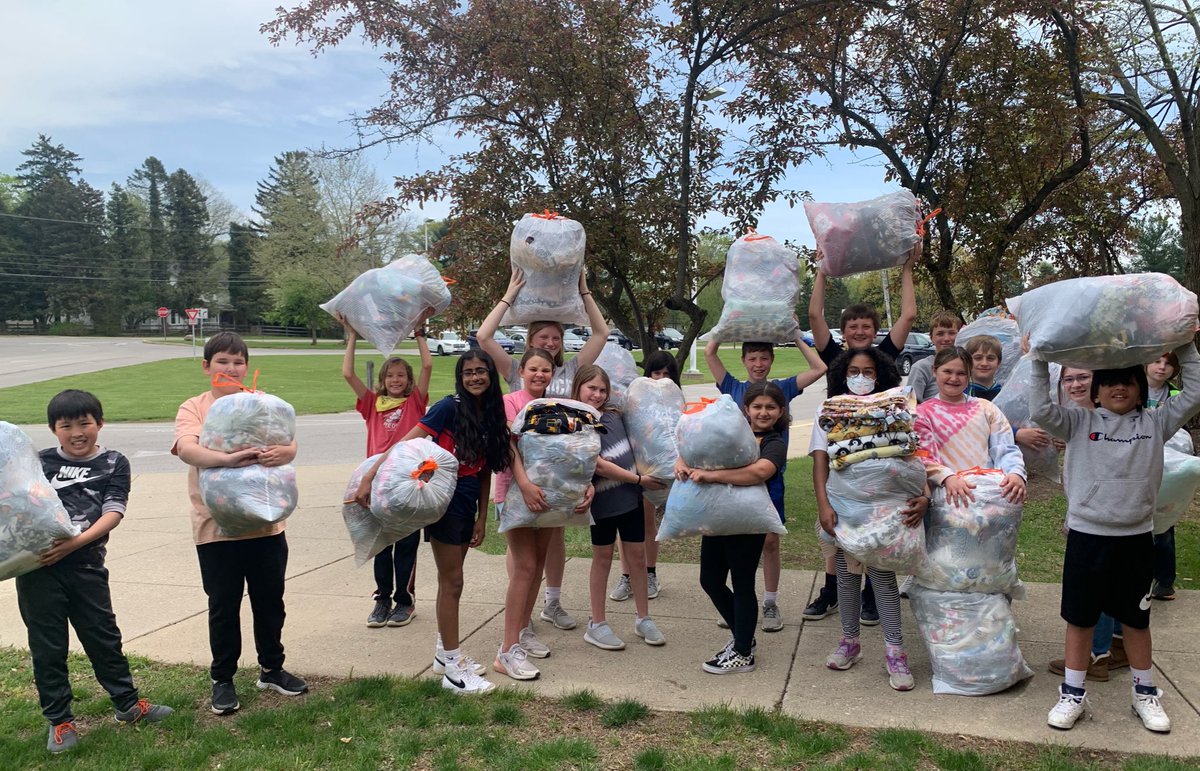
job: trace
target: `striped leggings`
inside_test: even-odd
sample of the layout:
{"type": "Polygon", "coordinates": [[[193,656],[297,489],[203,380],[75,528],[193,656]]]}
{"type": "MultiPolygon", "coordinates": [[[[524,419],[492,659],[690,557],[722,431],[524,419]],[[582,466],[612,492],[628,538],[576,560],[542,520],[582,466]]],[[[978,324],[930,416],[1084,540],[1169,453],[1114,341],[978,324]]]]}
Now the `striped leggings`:
{"type": "MultiPolygon", "coordinates": [[[[877,610],[879,614],[885,642],[891,645],[902,646],[900,599],[895,572],[864,566],[871,580],[875,595],[877,610]]],[[[849,571],[843,551],[839,548],[834,556],[838,582],[838,606],[844,638],[856,639],[860,636],[861,576],[849,571]]]]}

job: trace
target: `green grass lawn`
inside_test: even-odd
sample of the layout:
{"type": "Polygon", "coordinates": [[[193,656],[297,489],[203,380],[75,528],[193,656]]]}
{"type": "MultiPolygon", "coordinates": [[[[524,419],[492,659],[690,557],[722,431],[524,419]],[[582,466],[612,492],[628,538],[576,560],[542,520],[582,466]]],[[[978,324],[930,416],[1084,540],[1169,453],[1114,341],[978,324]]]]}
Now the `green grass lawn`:
{"type": "Polygon", "coordinates": [[[82,656],[71,655],[70,665],[80,743],[72,752],[53,757],[45,750],[47,726],[39,711],[30,658],[24,649],[0,649],[0,751],[4,769],[63,767],[111,770],[144,769],[487,769],[521,771],[622,768],[643,771],[766,769],[981,769],[1067,771],[1078,769],[1168,770],[1194,768],[1198,759],[1184,761],[891,729],[859,729],[795,720],[774,710],[736,710],[717,705],[689,713],[654,712],[632,699],[608,703],[583,690],[554,700],[503,687],[484,697],[460,697],[441,688],[439,680],[386,677],[334,679],[309,677],[312,693],[292,699],[256,691],[251,674],[236,677],[242,709],[234,717],[215,717],[208,709],[209,678],[205,669],[131,657],[135,680],[145,698],[172,706],[177,712],[161,724],[127,727],[114,724],[111,704],[82,656]]]}

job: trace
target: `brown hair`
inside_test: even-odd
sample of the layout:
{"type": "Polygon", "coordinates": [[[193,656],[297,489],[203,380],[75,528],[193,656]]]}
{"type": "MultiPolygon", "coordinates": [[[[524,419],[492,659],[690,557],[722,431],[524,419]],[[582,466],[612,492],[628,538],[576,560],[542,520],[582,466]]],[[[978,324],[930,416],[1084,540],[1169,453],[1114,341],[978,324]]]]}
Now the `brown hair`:
{"type": "MultiPolygon", "coordinates": [[[[580,402],[579,392],[584,384],[598,377],[603,381],[608,391],[609,399],[612,395],[612,387],[609,375],[603,368],[594,364],[581,365],[577,371],[572,383],[571,398],[580,402]]],[[[606,402],[601,411],[615,410],[610,401],[606,402]]]]}
{"type": "Polygon", "coordinates": [[[1172,381],[1179,377],[1181,370],[1181,366],[1175,351],[1170,351],[1162,355],[1167,358],[1168,367],[1169,365],[1173,372],[1166,378],[1169,385],[1172,381]]]}
{"type": "Polygon", "coordinates": [[[544,349],[536,347],[529,347],[525,352],[521,358],[519,364],[519,368],[523,369],[528,361],[533,358],[542,358],[551,364],[552,368],[557,368],[558,364],[555,363],[555,357],[544,349]]]}
{"type": "Polygon", "coordinates": [[[379,371],[378,378],[377,393],[386,394],[386,388],[385,381],[390,367],[397,364],[401,365],[406,371],[408,379],[408,384],[402,396],[410,396],[415,387],[414,373],[410,363],[401,357],[397,356],[392,356],[385,360],[381,366],[379,371]]]}
{"type": "Polygon", "coordinates": [[[841,315],[840,324],[840,329],[844,332],[848,322],[858,319],[868,319],[872,321],[877,332],[881,328],[879,313],[869,304],[853,304],[844,309],[841,315]]]}
{"type": "Polygon", "coordinates": [[[966,352],[972,356],[978,352],[988,352],[995,353],[1001,362],[1003,357],[1001,341],[992,335],[977,335],[967,340],[964,345],[966,352]]]}
{"type": "MultiPolygon", "coordinates": [[[[532,344],[532,340],[534,336],[547,327],[555,327],[562,337],[564,333],[564,328],[561,323],[554,321],[550,321],[540,320],[529,323],[526,340],[527,344],[532,344]]],[[[547,353],[548,358],[556,368],[563,366],[564,362],[563,351],[561,345],[559,350],[555,355],[551,356],[547,353]]],[[[525,361],[522,360],[522,367],[525,361]]]]}
{"type": "Polygon", "coordinates": [[[935,354],[933,364],[934,371],[953,359],[957,359],[961,361],[965,368],[968,378],[970,378],[972,371],[972,359],[970,353],[962,347],[956,346],[948,346],[935,354]]]}
{"type": "Polygon", "coordinates": [[[962,321],[956,314],[951,311],[945,310],[940,310],[931,317],[930,324],[930,330],[941,328],[959,329],[962,325],[962,321]]]}
{"type": "Polygon", "coordinates": [[[770,354],[774,359],[774,344],[767,342],[744,342],[742,346],[742,351],[741,355],[743,359],[751,353],[765,353],[770,354]]]}

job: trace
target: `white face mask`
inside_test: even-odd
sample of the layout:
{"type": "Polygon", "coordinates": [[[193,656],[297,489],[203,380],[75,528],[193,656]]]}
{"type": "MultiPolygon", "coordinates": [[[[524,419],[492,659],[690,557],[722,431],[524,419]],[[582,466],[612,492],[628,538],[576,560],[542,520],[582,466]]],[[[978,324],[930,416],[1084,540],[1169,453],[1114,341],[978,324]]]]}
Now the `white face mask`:
{"type": "Polygon", "coordinates": [[[848,389],[855,395],[866,395],[871,393],[875,387],[875,379],[860,374],[848,377],[846,381],[848,389]]]}

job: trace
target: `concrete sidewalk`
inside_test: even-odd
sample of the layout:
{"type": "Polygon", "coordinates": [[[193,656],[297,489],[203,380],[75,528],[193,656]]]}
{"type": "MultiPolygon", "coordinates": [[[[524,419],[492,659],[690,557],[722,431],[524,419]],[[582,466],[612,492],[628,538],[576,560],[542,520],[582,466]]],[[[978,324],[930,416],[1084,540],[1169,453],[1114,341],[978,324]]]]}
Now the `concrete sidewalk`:
{"type": "MultiPolygon", "coordinates": [[[[695,564],[661,564],[663,591],[649,607],[669,643],[659,649],[644,645],[632,632],[632,602],[609,604],[610,622],[629,647],[619,652],[601,651],[583,642],[582,629],[560,631],[538,622],[538,636],[554,650],[551,658],[537,662],[543,678],[528,684],[489,674],[496,683],[553,695],[588,687],[606,698],[633,697],[662,710],[686,710],[719,703],[779,709],[793,716],[861,726],[888,726],[1112,750],[1200,757],[1200,591],[1183,591],[1176,602],[1154,604],[1156,682],[1163,688],[1174,731],[1166,736],[1146,732],[1129,710],[1129,672],[1119,670],[1109,682],[1088,684],[1095,717],[1064,733],[1046,727],[1045,715],[1056,699],[1058,679],[1045,671],[1049,660],[1062,654],[1063,623],[1058,619],[1058,585],[1030,585],[1028,600],[1013,604],[1021,629],[1021,647],[1036,676],[1003,694],[979,698],[932,695],[928,655],[906,606],[904,610],[906,646],[918,685],[914,692],[896,693],[887,686],[880,628],[863,628],[864,660],[847,673],[828,670],[822,664],[840,636],[836,615],[817,622],[801,622],[800,612],[818,588],[812,571],[785,570],[780,595],[786,626],[779,634],[758,634],[758,669],[750,674],[719,677],[703,673],[699,664],[726,643],[729,634],[715,625],[715,611],[699,587],[695,564]]],[[[416,619],[407,628],[366,629],[373,581],[369,565],[356,569],[340,513],[340,499],[353,464],[305,467],[300,470],[302,508],[289,521],[288,619],[284,634],[289,669],[301,675],[429,675],[436,629],[434,619],[435,570],[428,548],[421,548],[416,619]]],[[[181,472],[137,475],[128,519],[114,532],[109,550],[113,600],[128,651],[171,662],[208,665],[206,609],[186,508],[185,475],[181,472]]],[[[503,557],[474,553],[468,556],[462,618],[463,650],[489,666],[501,639],[506,580],[503,557]]],[[[583,623],[586,619],[588,559],[571,559],[566,572],[563,604],[583,623]]],[[[25,646],[24,629],[17,611],[14,582],[0,582],[0,644],[25,646]]],[[[243,607],[244,667],[255,666],[248,602],[243,607]]],[[[207,694],[207,680],[197,678],[197,699],[207,694]]],[[[809,538],[812,534],[796,530],[788,538],[809,538]]]]}

